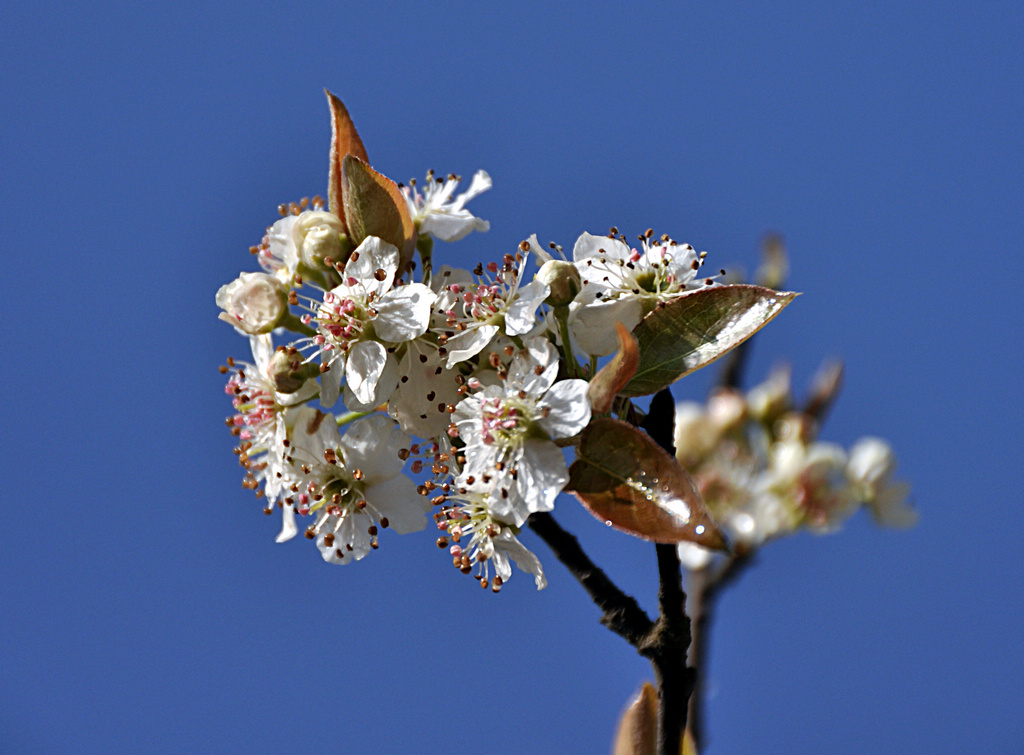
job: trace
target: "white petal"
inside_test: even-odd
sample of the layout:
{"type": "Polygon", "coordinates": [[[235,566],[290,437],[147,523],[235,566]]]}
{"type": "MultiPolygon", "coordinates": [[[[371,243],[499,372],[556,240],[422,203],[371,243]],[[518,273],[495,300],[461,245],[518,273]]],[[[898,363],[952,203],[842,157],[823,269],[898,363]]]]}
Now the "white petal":
{"type": "Polygon", "coordinates": [[[388,519],[388,527],[395,530],[398,534],[407,534],[425,529],[427,522],[426,513],[430,506],[428,500],[417,493],[415,484],[408,478],[403,475],[398,475],[365,490],[365,498],[371,506],[388,519]]]}
{"type": "Polygon", "coordinates": [[[618,347],[615,323],[621,323],[631,332],[639,323],[642,316],[642,306],[640,300],[631,296],[625,296],[614,300],[606,301],[599,300],[576,309],[571,323],[572,332],[580,348],[587,353],[596,356],[603,356],[613,353],[618,347]]]}
{"type": "MultiPolygon", "coordinates": [[[[529,513],[552,510],[557,496],[567,483],[569,478],[563,451],[550,442],[538,439],[529,439],[524,443],[522,459],[517,466],[516,490],[525,504],[526,514],[515,524],[520,527],[529,513]]],[[[522,512],[517,509],[517,519],[522,512]]]]}
{"type": "Polygon", "coordinates": [[[412,283],[394,289],[385,294],[382,298],[372,305],[378,314],[373,321],[376,334],[381,340],[393,343],[405,342],[422,335],[426,330],[429,323],[431,307],[436,297],[429,287],[420,283],[412,283]]]}
{"type": "Polygon", "coordinates": [[[408,448],[411,440],[398,426],[395,421],[378,413],[357,421],[351,424],[339,442],[343,450],[346,466],[351,470],[359,469],[362,473],[364,482],[369,485],[375,485],[399,474],[405,462],[398,455],[401,448],[408,448]]]}
{"type": "Polygon", "coordinates": [[[557,377],[559,363],[557,350],[546,338],[536,337],[525,341],[525,349],[518,352],[510,365],[506,385],[513,390],[522,390],[532,396],[540,398],[551,386],[557,377]],[[542,369],[539,375],[537,368],[542,369]]]}
{"type": "MultiPolygon", "coordinates": [[[[342,355],[330,362],[329,370],[321,373],[320,386],[320,403],[325,408],[330,408],[335,404],[340,394],[340,384],[344,375],[346,362],[345,356],[342,355]]],[[[329,358],[333,352],[325,352],[324,357],[329,358]]]]}
{"type": "Polygon", "coordinates": [[[474,175],[468,190],[456,197],[454,204],[454,209],[461,209],[469,201],[480,194],[492,188],[493,183],[491,178],[487,172],[483,170],[478,170],[474,175]]]}
{"type": "Polygon", "coordinates": [[[552,439],[572,436],[581,431],[591,419],[591,407],[587,396],[588,384],[585,380],[570,379],[558,382],[547,392],[538,406],[549,409],[547,416],[540,419],[539,423],[552,439]]]}
{"type": "Polygon", "coordinates": [[[500,330],[498,326],[494,325],[483,324],[476,327],[471,327],[447,341],[447,347],[449,351],[447,365],[450,368],[460,362],[471,358],[485,348],[500,330]]]}
{"type": "MultiPolygon", "coordinates": [[[[544,589],[547,584],[540,561],[535,554],[528,550],[512,533],[509,528],[503,527],[500,533],[493,539],[496,549],[506,552],[512,559],[520,570],[534,575],[537,589],[544,589]]],[[[509,569],[509,576],[503,575],[503,580],[507,580],[510,575],[509,569]]]]}
{"type": "Polygon", "coordinates": [[[420,229],[420,233],[429,233],[444,241],[451,242],[460,240],[474,230],[485,232],[489,230],[489,222],[475,217],[466,210],[460,210],[453,214],[437,212],[429,214],[422,223],[420,229]]]}
{"type": "Polygon", "coordinates": [[[518,296],[509,306],[506,313],[505,326],[505,332],[511,336],[526,334],[536,326],[536,311],[539,306],[550,293],[549,285],[535,279],[534,281],[518,290],[518,296]]]}
{"type": "Polygon", "coordinates": [[[375,236],[368,236],[355,250],[346,265],[344,274],[346,278],[351,277],[359,281],[367,292],[374,292],[379,295],[388,290],[391,286],[398,267],[400,254],[397,247],[375,236]],[[377,270],[384,270],[383,280],[377,280],[377,270]]]}
{"type": "Polygon", "coordinates": [[[630,248],[618,239],[613,239],[606,236],[596,236],[589,233],[583,233],[576,241],[573,252],[573,258],[576,262],[598,257],[602,257],[614,260],[623,259],[628,259],[630,252],[630,248]]]}
{"type": "Polygon", "coordinates": [[[388,355],[384,346],[380,343],[369,341],[358,342],[350,351],[345,370],[346,386],[362,405],[371,405],[376,396],[377,384],[386,363],[388,355]]]}
{"type": "Polygon", "coordinates": [[[297,533],[297,527],[295,523],[295,513],[292,504],[285,503],[283,508],[282,519],[282,528],[276,539],[276,543],[283,543],[293,538],[297,533]]]}

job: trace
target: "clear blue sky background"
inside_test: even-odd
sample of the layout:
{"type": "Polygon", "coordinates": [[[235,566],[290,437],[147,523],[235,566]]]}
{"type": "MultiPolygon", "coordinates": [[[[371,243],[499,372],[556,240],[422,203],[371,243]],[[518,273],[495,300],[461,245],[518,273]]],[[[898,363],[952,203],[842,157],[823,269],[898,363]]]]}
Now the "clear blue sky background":
{"type": "MultiPolygon", "coordinates": [[[[3,262],[3,523],[0,546],[0,752],[448,752],[461,748],[494,753],[606,752],[621,705],[651,672],[630,647],[597,624],[598,611],[532,532],[524,536],[545,562],[551,585],[540,594],[520,575],[496,598],[455,572],[429,536],[382,538],[382,549],[354,567],[331,568],[305,539],[276,546],[277,525],[243,489],[222,419],[230,412],[216,365],[245,344],[215,317],[214,290],[253,264],[247,253],[282,202],[325,191],[329,134],[324,85],[345,99],[378,169],[395,178],[487,168],[496,186],[473,205],[493,230],[450,248],[461,264],[496,258],[532,232],[570,246],[580,231],[657,229],[710,252],[712,265],[754,265],[761,234],[777,229],[787,240],[800,299],[757,338],[752,377],[786,356],[802,385],[825,356],[845,357],[848,383],[825,437],[848,445],[865,433],[890,437],[923,517],[913,532],[882,532],[859,516],[837,536],[776,542],[722,602],[711,656],[710,753],[1018,753],[1024,749],[1024,546],[1022,542],[1022,244],[1024,240],[1024,14],[1019,3],[587,3],[359,3],[6,3],[0,14],[0,215],[3,262]]],[[[567,498],[555,511],[617,581],[652,609],[656,590],[653,546],[607,531],[567,498]]],[[[712,376],[697,375],[675,386],[676,397],[702,398],[712,376]]]]}

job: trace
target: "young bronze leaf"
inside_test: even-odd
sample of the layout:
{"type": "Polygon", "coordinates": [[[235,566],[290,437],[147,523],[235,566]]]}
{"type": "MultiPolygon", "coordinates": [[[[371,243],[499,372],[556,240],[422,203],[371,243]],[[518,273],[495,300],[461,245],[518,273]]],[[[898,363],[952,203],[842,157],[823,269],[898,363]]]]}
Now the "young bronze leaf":
{"type": "Polygon", "coordinates": [[[345,156],[351,154],[368,164],[369,162],[365,148],[343,103],[336,95],[325,89],[331,113],[332,137],[330,152],[330,161],[328,195],[329,211],[345,221],[342,193],[342,161],[345,156]]]}
{"type": "Polygon", "coordinates": [[[642,538],[662,543],[693,542],[709,548],[723,549],[725,544],[686,471],[647,434],[625,422],[609,418],[599,418],[592,421],[583,431],[566,490],[574,493],[595,517],[616,528],[642,538]]]}
{"type": "Polygon", "coordinates": [[[670,385],[680,378],[712,362],[751,336],[772,319],[799,294],[791,292],[781,292],[754,285],[738,284],[704,288],[660,305],[648,314],[632,332],[639,344],[640,358],[636,374],[622,391],[623,395],[632,397],[652,394],[670,385]]]}
{"type": "Polygon", "coordinates": [[[369,236],[375,236],[397,247],[401,256],[400,271],[404,270],[412,258],[415,249],[416,231],[404,197],[394,182],[371,168],[367,163],[353,155],[346,155],[342,160],[342,188],[344,211],[350,239],[357,245],[369,236]]]}
{"type": "Polygon", "coordinates": [[[639,354],[636,338],[620,323],[616,323],[616,327],[619,344],[619,350],[615,356],[599,370],[589,384],[588,394],[594,414],[603,414],[610,411],[614,398],[626,385],[634,375],[638,366],[639,354]]]}
{"type": "Polygon", "coordinates": [[[612,755],[657,755],[657,692],[650,683],[644,683],[642,688],[623,713],[620,719],[613,748],[612,755]]]}

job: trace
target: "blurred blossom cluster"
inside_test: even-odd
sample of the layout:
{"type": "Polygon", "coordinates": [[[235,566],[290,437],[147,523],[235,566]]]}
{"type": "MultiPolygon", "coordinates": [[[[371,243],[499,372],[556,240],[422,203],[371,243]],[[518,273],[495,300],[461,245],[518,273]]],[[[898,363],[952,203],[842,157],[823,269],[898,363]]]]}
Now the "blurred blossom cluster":
{"type": "MultiPolygon", "coordinates": [[[[804,529],[820,534],[832,532],[860,508],[865,506],[878,524],[891,527],[910,527],[917,521],[917,512],[906,502],[910,486],[893,478],[896,462],[890,445],[880,438],[861,438],[849,449],[817,439],[823,402],[831,402],[838,391],[838,369],[824,370],[817,396],[802,410],[795,405],[788,368],[775,370],[767,380],[746,393],[730,387],[716,388],[706,404],[683,402],[676,404],[675,427],[676,458],[692,477],[714,519],[728,533],[735,554],[743,555],[770,540],[804,529]]],[[[680,560],[691,570],[705,569],[714,561],[715,553],[692,543],[679,543],[680,560]]]]}

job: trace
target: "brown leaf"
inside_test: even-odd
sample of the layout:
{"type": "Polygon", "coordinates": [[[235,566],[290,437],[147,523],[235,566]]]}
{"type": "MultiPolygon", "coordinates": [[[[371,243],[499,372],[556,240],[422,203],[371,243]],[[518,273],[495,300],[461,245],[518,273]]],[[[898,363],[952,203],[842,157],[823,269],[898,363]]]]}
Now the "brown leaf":
{"type": "Polygon", "coordinates": [[[595,414],[604,414],[610,411],[614,399],[635,374],[639,359],[639,353],[636,339],[622,324],[617,322],[616,327],[619,344],[619,350],[615,356],[599,370],[589,384],[588,396],[595,414]]]}
{"type": "Polygon", "coordinates": [[[342,158],[342,199],[350,239],[354,245],[359,245],[367,236],[375,236],[396,246],[400,253],[399,275],[405,270],[415,250],[416,230],[405,199],[395,182],[373,169],[364,161],[351,154],[342,158]]]}
{"type": "Polygon", "coordinates": [[[592,421],[582,433],[566,490],[574,493],[594,516],[609,525],[641,538],[663,543],[693,542],[711,549],[725,549],[725,543],[687,472],[647,434],[624,422],[609,418],[599,418],[592,421]]]}
{"type": "Polygon", "coordinates": [[[341,100],[330,91],[325,89],[331,113],[332,137],[330,152],[330,161],[328,195],[329,210],[345,223],[345,215],[342,197],[342,159],[350,154],[369,164],[367,153],[348,112],[341,100]]]}
{"type": "Polygon", "coordinates": [[[657,692],[650,683],[645,683],[638,694],[630,703],[621,716],[613,745],[612,755],[656,755],[657,749],[657,692]]]}

